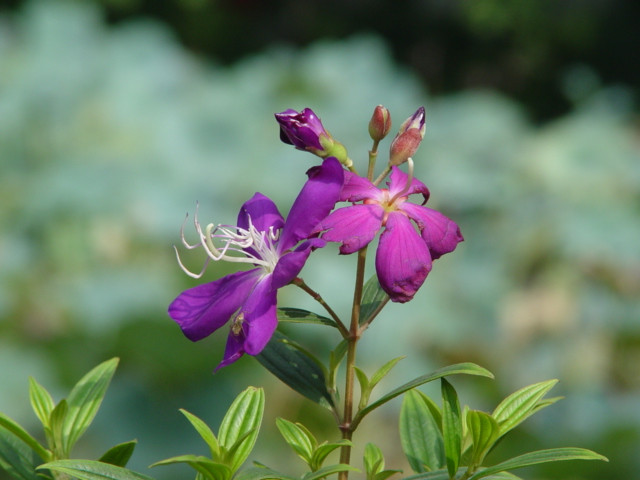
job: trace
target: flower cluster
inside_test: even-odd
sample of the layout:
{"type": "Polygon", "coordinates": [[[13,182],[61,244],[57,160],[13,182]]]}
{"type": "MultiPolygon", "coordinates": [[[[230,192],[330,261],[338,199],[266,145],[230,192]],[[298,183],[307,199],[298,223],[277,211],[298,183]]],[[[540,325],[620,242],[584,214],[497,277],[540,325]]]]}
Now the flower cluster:
{"type": "MultiPolygon", "coordinates": [[[[411,300],[432,269],[432,261],[453,250],[463,239],[457,224],[440,213],[424,206],[429,197],[428,188],[413,176],[413,156],[424,136],[424,111],[422,107],[402,124],[390,147],[388,188],[379,188],[372,180],[357,174],[342,145],[334,140],[311,109],[300,112],[289,110],[276,114],[282,141],[324,158],[323,164],[307,171],[309,177],[295,201],[286,221],[268,197],[257,193],[243,205],[238,216],[237,226],[208,224],[203,230],[196,215],[194,221],[199,242],[192,246],[182,237],[183,244],[189,249],[202,247],[208,256],[200,274],[191,273],[178,261],[187,274],[200,279],[210,260],[250,264],[254,267],[184,291],[169,305],[169,314],[179,325],[186,337],[196,342],[229,323],[230,329],[223,359],[218,368],[231,364],[245,354],[258,355],[268,343],[277,325],[277,291],[297,278],[311,252],[329,242],[340,242],[340,254],[351,254],[367,246],[382,228],[375,264],[380,285],[392,301],[401,303],[411,300]],[[406,201],[413,194],[421,194],[424,200],[421,206],[406,201]],[[332,211],[339,201],[353,204],[332,211]],[[407,162],[409,173],[403,172],[398,166],[407,162]]],[[[391,120],[387,109],[377,106],[369,128],[376,145],[391,129],[391,120]]]]}

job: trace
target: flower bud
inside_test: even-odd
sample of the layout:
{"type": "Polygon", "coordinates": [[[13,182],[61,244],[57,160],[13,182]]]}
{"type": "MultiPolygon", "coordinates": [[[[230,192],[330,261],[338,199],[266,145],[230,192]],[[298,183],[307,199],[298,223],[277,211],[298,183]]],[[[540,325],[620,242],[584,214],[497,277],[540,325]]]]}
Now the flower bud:
{"type": "Polygon", "coordinates": [[[422,137],[424,137],[425,131],[425,111],[424,107],[420,107],[418,110],[401,125],[398,134],[398,136],[402,134],[408,130],[412,128],[418,129],[422,137]]]}
{"type": "Polygon", "coordinates": [[[403,133],[396,136],[390,147],[390,153],[389,166],[393,165],[398,166],[406,162],[408,158],[412,157],[417,150],[422,140],[422,136],[417,128],[410,128],[403,133]]]}
{"type": "Polygon", "coordinates": [[[392,124],[389,110],[379,104],[375,109],[369,124],[368,130],[371,138],[375,141],[381,141],[389,132],[392,124]]]}

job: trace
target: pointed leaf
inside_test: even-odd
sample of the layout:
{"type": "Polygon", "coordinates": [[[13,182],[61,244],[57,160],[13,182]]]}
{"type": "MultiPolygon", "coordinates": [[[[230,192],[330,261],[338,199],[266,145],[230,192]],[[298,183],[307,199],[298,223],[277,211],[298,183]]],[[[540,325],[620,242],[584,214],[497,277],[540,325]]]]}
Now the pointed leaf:
{"type": "Polygon", "coordinates": [[[377,371],[373,374],[370,380],[370,387],[372,390],[393,368],[399,361],[405,358],[405,356],[401,356],[391,360],[385,364],[377,371]]]}
{"type": "Polygon", "coordinates": [[[220,458],[220,450],[218,441],[215,435],[205,422],[196,416],[181,408],[180,411],[189,421],[209,447],[211,452],[212,458],[219,460],[220,458]]]}
{"type": "Polygon", "coordinates": [[[365,408],[368,402],[371,393],[371,389],[367,375],[359,368],[355,366],[352,366],[358,380],[360,387],[360,398],[358,408],[359,411],[365,408]]]}
{"type": "Polygon", "coordinates": [[[292,345],[294,343],[283,334],[276,330],[272,338],[260,354],[255,357],[262,365],[284,383],[302,395],[323,406],[330,409],[334,408],[331,394],[327,390],[323,368],[292,345]]]}
{"type": "Polygon", "coordinates": [[[59,460],[39,466],[38,470],[43,469],[47,469],[65,473],[80,480],[153,480],[151,477],[117,466],[90,460],[67,460],[59,460]]]}
{"type": "Polygon", "coordinates": [[[386,470],[379,472],[374,476],[372,480],[385,480],[390,477],[394,475],[399,473],[403,473],[402,470],[386,470]]]}
{"type": "Polygon", "coordinates": [[[415,390],[411,390],[405,394],[400,413],[400,435],[402,448],[413,471],[417,473],[441,469],[445,464],[444,440],[440,430],[422,394],[415,390]]]}
{"type": "MultiPolygon", "coordinates": [[[[414,392],[418,393],[428,408],[437,426],[442,434],[442,412],[439,406],[428,396],[422,392],[416,389],[414,392]]],[[[444,466],[444,462],[442,465],[444,466]]]]}
{"type": "Polygon", "coordinates": [[[257,467],[252,467],[244,469],[235,476],[234,480],[267,480],[271,479],[282,480],[298,480],[297,478],[286,475],[266,467],[261,466],[257,467]]]}
{"type": "Polygon", "coordinates": [[[98,461],[122,467],[125,467],[134,452],[137,443],[136,439],[131,441],[119,444],[113,447],[100,457],[98,461]]]}
{"type": "Polygon", "coordinates": [[[329,318],[322,316],[316,314],[306,310],[294,308],[285,308],[277,308],[277,317],[279,322],[300,323],[304,323],[320,325],[325,325],[337,328],[336,322],[329,318]]]}
{"type": "Polygon", "coordinates": [[[466,423],[471,435],[473,441],[471,457],[470,461],[472,466],[481,466],[484,458],[493,446],[500,436],[500,428],[496,420],[490,415],[480,411],[470,410],[466,416],[466,423]]]}
{"type": "Polygon", "coordinates": [[[13,420],[2,413],[0,413],[0,427],[3,427],[21,440],[37,453],[43,461],[47,461],[51,459],[51,452],[46,449],[26,431],[26,430],[13,420]]]}
{"type": "Polygon", "coordinates": [[[59,458],[67,456],[67,452],[63,449],[66,442],[66,438],[64,428],[65,423],[68,413],[69,408],[66,399],[62,399],[53,410],[50,416],[51,435],[53,439],[53,444],[51,447],[59,458]]]}
{"type": "Polygon", "coordinates": [[[358,412],[355,416],[352,422],[352,429],[354,429],[367,414],[396,397],[416,387],[429,382],[449,375],[458,374],[466,374],[483,376],[493,378],[493,375],[487,370],[472,363],[462,363],[442,368],[430,374],[419,377],[397,388],[369,405],[364,409],[358,412]]]}
{"type": "Polygon", "coordinates": [[[321,468],[328,455],[335,450],[343,446],[348,446],[353,447],[353,443],[348,440],[344,439],[337,442],[327,443],[321,445],[317,447],[313,453],[311,464],[311,469],[315,471],[321,468]]]}
{"type": "Polygon", "coordinates": [[[445,449],[445,454],[447,467],[450,477],[454,476],[458,469],[461,454],[462,440],[462,427],[461,412],[457,393],[454,388],[446,379],[442,378],[441,380],[443,403],[442,411],[443,413],[443,434],[445,449]]]}
{"type": "Polygon", "coordinates": [[[567,460],[598,460],[609,461],[606,457],[586,449],[571,447],[560,448],[544,450],[528,453],[511,459],[494,466],[485,469],[473,475],[469,480],[477,480],[492,474],[505,471],[524,467],[542,463],[567,460]]]}
{"type": "Polygon", "coordinates": [[[376,445],[372,443],[367,443],[365,447],[364,454],[364,460],[365,472],[368,480],[370,479],[372,480],[375,475],[384,469],[384,457],[380,448],[376,445]]]}
{"type": "Polygon", "coordinates": [[[39,480],[35,468],[38,462],[34,455],[34,451],[24,442],[18,437],[4,428],[0,427],[0,469],[5,471],[10,475],[17,480],[39,480]]]}
{"type": "Polygon", "coordinates": [[[389,297],[382,289],[378,280],[377,275],[373,275],[366,283],[363,290],[359,320],[360,325],[371,322],[388,301],[389,297]]]}
{"type": "Polygon", "coordinates": [[[309,472],[302,477],[302,480],[319,480],[327,476],[344,471],[359,471],[358,469],[349,465],[343,464],[338,464],[334,465],[330,465],[322,468],[314,472],[309,472]]]}
{"type": "Polygon", "coordinates": [[[49,417],[55,405],[53,400],[48,391],[37,382],[33,377],[29,377],[29,395],[32,408],[44,427],[49,427],[49,417]]]}
{"type": "Polygon", "coordinates": [[[310,466],[312,461],[313,451],[313,446],[305,431],[299,428],[296,424],[281,418],[276,418],[276,424],[280,432],[286,441],[296,453],[301,458],[310,466]]]}
{"type": "MultiPolygon", "coordinates": [[[[405,478],[401,480],[449,480],[449,474],[447,470],[442,469],[436,471],[423,473],[405,478]]],[[[499,472],[485,477],[488,480],[523,480],[518,477],[508,472],[499,472]]],[[[455,478],[457,479],[464,475],[467,469],[466,466],[458,470],[455,478]]],[[[479,472],[485,470],[479,468],[479,472]]]]}
{"type": "Polygon", "coordinates": [[[184,463],[188,465],[198,472],[198,476],[213,480],[229,480],[232,475],[231,469],[226,465],[216,462],[204,456],[188,455],[183,455],[174,457],[157,462],[151,465],[150,468],[160,466],[184,463]]]}
{"type": "Polygon", "coordinates": [[[256,440],[261,423],[264,410],[264,392],[262,388],[249,387],[238,396],[234,401],[224,417],[219,430],[219,442],[221,449],[229,453],[231,449],[241,437],[251,431],[251,433],[236,449],[232,458],[229,458],[227,464],[234,473],[246,459],[252,450],[256,440]]]}
{"type": "Polygon", "coordinates": [[[492,415],[500,425],[501,435],[503,435],[529,417],[532,412],[538,403],[542,398],[559,380],[554,379],[548,381],[537,383],[523,388],[515,392],[507,397],[497,406],[492,415]]]}
{"type": "Polygon", "coordinates": [[[65,442],[63,446],[64,452],[68,455],[76,442],[92,422],[101,404],[107,389],[119,362],[119,358],[113,358],[99,365],[86,374],[73,388],[67,399],[69,409],[64,424],[63,438],[65,442]]]}

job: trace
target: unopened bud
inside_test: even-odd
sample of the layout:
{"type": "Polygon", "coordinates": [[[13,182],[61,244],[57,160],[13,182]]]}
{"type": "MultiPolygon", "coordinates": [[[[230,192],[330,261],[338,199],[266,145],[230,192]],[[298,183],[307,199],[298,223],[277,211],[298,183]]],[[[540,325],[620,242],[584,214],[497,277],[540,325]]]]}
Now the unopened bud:
{"type": "Polygon", "coordinates": [[[412,157],[417,150],[422,140],[422,136],[420,132],[417,128],[411,128],[402,133],[397,135],[393,141],[390,148],[390,154],[389,165],[393,165],[398,166],[406,162],[408,158],[412,157]]]}
{"type": "Polygon", "coordinates": [[[399,129],[398,136],[402,134],[408,130],[414,128],[418,129],[422,137],[424,137],[425,131],[425,111],[424,107],[420,107],[415,113],[404,122],[402,124],[399,129]]]}
{"type": "Polygon", "coordinates": [[[381,105],[378,105],[375,109],[369,124],[368,130],[371,138],[375,141],[381,141],[390,131],[392,123],[389,111],[381,105]]]}

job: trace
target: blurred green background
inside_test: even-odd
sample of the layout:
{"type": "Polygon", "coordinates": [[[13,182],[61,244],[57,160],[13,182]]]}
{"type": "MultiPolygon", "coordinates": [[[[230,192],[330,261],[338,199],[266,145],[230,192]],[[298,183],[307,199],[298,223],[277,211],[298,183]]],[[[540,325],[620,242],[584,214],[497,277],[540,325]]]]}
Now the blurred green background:
{"type": "MultiPolygon", "coordinates": [[[[104,0],[100,2],[0,1],[0,410],[34,430],[37,426],[28,404],[28,375],[34,376],[59,399],[88,369],[115,355],[122,361],[99,415],[73,454],[95,458],[113,444],[137,438],[140,444],[129,466],[159,479],[191,478],[190,470],[178,466],[148,471],[147,465],[172,455],[207,452],[177,408],[185,408],[216,427],[232,399],[249,384],[266,387],[266,420],[253,458],[289,473],[301,473],[302,464],[279,437],[272,419],[276,416],[303,421],[320,438],[337,439],[332,417],[277,382],[250,356],[211,376],[222,355],[225,336],[222,332],[194,345],[166,315],[166,307],[181,290],[198,284],[178,270],[172,250],[186,212],[193,212],[198,200],[203,222],[234,223],[240,205],[257,190],[271,197],[286,213],[315,158],[280,143],[273,112],[312,107],[362,170],[370,144],[366,127],[375,104],[389,107],[396,126],[423,104],[427,112],[427,135],[416,157],[416,175],[432,189],[430,204],[458,222],[467,241],[438,262],[414,302],[389,306],[367,333],[360,349],[361,366],[369,373],[394,356],[408,355],[380,392],[449,363],[472,360],[493,371],[497,380],[453,378],[462,402],[489,411],[505,396],[524,385],[551,378],[562,380],[552,393],[567,398],[526,423],[492,454],[491,461],[543,447],[581,446],[609,456],[610,464],[569,462],[522,471],[526,478],[576,480],[637,478],[640,465],[640,148],[637,95],[640,90],[639,5],[630,1],[378,0],[226,0],[104,0]]],[[[348,311],[355,257],[339,257],[335,245],[313,254],[303,277],[345,316],[348,311]]],[[[387,455],[387,467],[410,471],[398,445],[397,401],[376,412],[357,432],[355,442],[376,441],[387,455]]],[[[337,340],[333,331],[292,325],[285,330],[324,359],[337,340]]],[[[281,290],[280,305],[320,310],[298,290],[281,290]]],[[[210,281],[232,271],[226,265],[211,265],[204,278],[210,281]]],[[[184,260],[197,271],[204,257],[189,251],[184,260]]]]}

